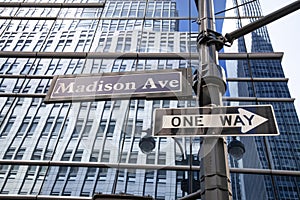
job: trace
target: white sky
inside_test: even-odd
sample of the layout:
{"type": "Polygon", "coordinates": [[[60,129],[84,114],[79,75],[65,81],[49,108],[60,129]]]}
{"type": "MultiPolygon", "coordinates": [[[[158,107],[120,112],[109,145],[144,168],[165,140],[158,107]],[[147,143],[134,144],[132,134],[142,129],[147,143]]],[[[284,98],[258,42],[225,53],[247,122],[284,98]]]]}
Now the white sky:
{"type": "MultiPolygon", "coordinates": [[[[286,78],[289,78],[288,86],[289,86],[292,98],[296,98],[295,104],[298,115],[299,118],[300,116],[300,63],[299,65],[300,59],[300,39],[298,36],[300,33],[300,9],[290,14],[285,17],[278,20],[272,23],[267,26],[270,36],[274,51],[279,52],[284,52],[283,60],[282,63],[286,78]]],[[[263,14],[266,15],[274,11],[292,3],[297,0],[260,0],[261,6],[262,6],[263,14]]]]}

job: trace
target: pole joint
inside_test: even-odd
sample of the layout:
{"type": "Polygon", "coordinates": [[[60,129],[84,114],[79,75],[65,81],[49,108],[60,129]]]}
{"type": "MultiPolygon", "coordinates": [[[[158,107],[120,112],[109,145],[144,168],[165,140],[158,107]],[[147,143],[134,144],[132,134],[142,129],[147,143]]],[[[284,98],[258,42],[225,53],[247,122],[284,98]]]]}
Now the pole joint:
{"type": "Polygon", "coordinates": [[[223,48],[224,44],[226,46],[231,46],[227,44],[226,43],[225,37],[221,34],[212,30],[208,29],[200,32],[197,37],[197,43],[200,45],[204,44],[208,46],[213,45],[217,46],[216,47],[216,50],[219,51],[223,48]]]}

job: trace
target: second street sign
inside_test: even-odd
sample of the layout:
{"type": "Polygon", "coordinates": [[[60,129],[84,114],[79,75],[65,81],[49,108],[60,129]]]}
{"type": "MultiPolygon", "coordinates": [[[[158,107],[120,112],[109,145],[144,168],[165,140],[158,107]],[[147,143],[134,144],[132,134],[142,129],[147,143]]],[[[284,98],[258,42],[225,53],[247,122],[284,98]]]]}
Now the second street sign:
{"type": "Polygon", "coordinates": [[[178,136],[182,137],[191,136],[256,136],[265,135],[273,136],[279,134],[273,110],[271,105],[266,106],[246,106],[236,107],[232,106],[224,107],[207,107],[171,109],[158,109],[155,111],[154,128],[154,136],[178,136]]]}
{"type": "Polygon", "coordinates": [[[107,100],[111,99],[134,98],[159,99],[179,99],[188,97],[189,99],[192,95],[192,89],[190,84],[191,80],[191,73],[189,69],[176,69],[172,70],[159,70],[153,71],[113,73],[92,74],[84,75],[73,75],[55,76],[52,82],[48,93],[45,99],[45,103],[80,101],[107,100]]]}

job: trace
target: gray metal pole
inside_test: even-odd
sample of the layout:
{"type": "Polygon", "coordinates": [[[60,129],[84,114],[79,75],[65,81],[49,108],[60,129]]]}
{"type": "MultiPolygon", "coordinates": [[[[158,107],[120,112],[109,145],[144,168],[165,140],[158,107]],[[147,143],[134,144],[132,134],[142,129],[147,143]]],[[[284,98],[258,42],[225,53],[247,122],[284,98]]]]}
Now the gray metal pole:
{"type": "MultiPolygon", "coordinates": [[[[201,151],[201,162],[200,166],[201,186],[201,200],[210,200],[214,199],[221,200],[228,200],[232,199],[229,170],[227,158],[227,147],[224,138],[215,138],[207,137],[202,140],[201,151]]],[[[225,91],[226,84],[224,80],[224,74],[222,68],[217,63],[217,53],[215,44],[199,42],[198,46],[200,62],[198,71],[201,81],[199,81],[198,86],[199,106],[222,106],[222,96],[225,91]]],[[[198,10],[200,22],[200,35],[208,35],[215,30],[213,6],[213,0],[198,0],[198,10]]],[[[223,130],[217,129],[209,129],[206,134],[212,134],[223,130]]]]}

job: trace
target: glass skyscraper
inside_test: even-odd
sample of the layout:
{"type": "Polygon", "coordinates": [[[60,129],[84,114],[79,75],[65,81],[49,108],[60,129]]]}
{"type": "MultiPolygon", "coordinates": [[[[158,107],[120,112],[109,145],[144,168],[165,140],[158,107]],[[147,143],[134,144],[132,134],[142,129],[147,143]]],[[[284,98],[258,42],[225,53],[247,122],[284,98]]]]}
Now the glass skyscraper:
{"type": "MultiPolygon", "coordinates": [[[[169,138],[161,137],[155,138],[155,147],[151,153],[144,154],[139,147],[140,140],[151,133],[153,125],[153,109],[158,108],[179,108],[196,107],[196,100],[160,100],[128,99],[122,100],[71,102],[47,104],[43,102],[54,75],[99,74],[106,72],[121,72],[191,68],[194,72],[198,67],[197,41],[199,20],[194,0],[44,0],[4,0],[0,5],[0,163],[0,199],[33,199],[46,197],[50,199],[91,199],[94,194],[130,194],[138,196],[151,196],[156,199],[177,199],[200,189],[199,164],[200,137],[169,138]],[[144,56],[152,53],[165,54],[165,59],[144,56]]],[[[264,27],[235,41],[231,47],[226,47],[219,52],[219,62],[226,72],[228,87],[223,99],[225,106],[272,104],[281,136],[269,137],[239,137],[246,149],[243,159],[237,161],[228,156],[231,175],[231,183],[233,199],[249,200],[258,199],[300,199],[300,180],[298,171],[300,170],[300,125],[281,65],[282,53],[274,53],[267,31],[264,27]]],[[[215,1],[216,27],[218,32],[225,34],[256,20],[262,15],[259,1],[243,0],[215,1]]]]}

